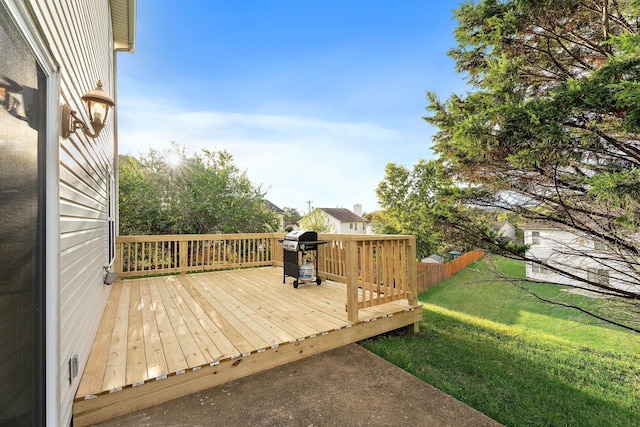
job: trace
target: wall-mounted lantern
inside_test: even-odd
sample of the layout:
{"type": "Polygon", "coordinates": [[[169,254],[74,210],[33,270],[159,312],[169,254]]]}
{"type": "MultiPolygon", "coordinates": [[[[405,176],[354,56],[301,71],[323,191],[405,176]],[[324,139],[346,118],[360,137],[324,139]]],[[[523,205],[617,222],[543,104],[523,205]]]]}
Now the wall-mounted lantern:
{"type": "Polygon", "coordinates": [[[66,104],[63,105],[62,112],[62,120],[61,133],[63,138],[67,138],[78,129],[81,128],[86,135],[92,138],[96,138],[104,127],[107,120],[110,107],[114,107],[115,103],[111,97],[102,90],[102,82],[98,81],[96,88],[83,95],[81,99],[86,103],[91,127],[79,118],[77,112],[73,110],[66,104]]]}

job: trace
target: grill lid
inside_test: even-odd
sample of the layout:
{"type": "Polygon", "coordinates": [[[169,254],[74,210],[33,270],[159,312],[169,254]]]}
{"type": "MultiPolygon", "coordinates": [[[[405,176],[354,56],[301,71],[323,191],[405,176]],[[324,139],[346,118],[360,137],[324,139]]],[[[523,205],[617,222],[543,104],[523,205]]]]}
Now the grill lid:
{"type": "Polygon", "coordinates": [[[317,232],[313,231],[298,230],[294,230],[286,234],[284,239],[286,240],[303,242],[304,241],[318,241],[318,236],[317,232]]]}

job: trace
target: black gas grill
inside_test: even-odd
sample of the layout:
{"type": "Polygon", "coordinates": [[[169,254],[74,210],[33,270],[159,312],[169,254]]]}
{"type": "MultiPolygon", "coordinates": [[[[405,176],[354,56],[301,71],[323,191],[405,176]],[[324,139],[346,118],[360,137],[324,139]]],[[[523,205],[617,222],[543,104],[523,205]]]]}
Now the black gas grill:
{"type": "Polygon", "coordinates": [[[325,241],[320,241],[316,232],[310,231],[297,230],[289,233],[281,240],[283,248],[283,265],[284,263],[283,283],[285,283],[287,276],[294,277],[293,287],[297,288],[299,284],[308,281],[315,281],[316,285],[321,285],[321,279],[318,274],[318,246],[328,243],[325,241]],[[308,273],[310,259],[309,256],[311,252],[314,256],[312,261],[315,268],[315,278],[308,273]]]}

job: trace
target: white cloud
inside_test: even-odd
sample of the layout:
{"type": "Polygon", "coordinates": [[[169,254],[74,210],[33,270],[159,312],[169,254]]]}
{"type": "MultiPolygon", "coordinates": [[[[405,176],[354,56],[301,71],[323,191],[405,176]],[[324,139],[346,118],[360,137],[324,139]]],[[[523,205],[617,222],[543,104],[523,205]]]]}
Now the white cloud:
{"type": "Polygon", "coordinates": [[[268,191],[266,197],[273,203],[281,207],[293,207],[306,212],[308,199],[317,207],[346,207],[351,209],[356,202],[362,204],[365,211],[377,210],[375,188],[383,175],[386,159],[381,161],[372,148],[381,144],[398,147],[400,137],[395,130],[367,123],[340,122],[304,117],[280,115],[224,113],[207,111],[194,112],[181,111],[163,102],[147,103],[121,102],[119,106],[119,153],[137,155],[148,151],[150,147],[161,149],[168,147],[173,140],[192,153],[204,148],[211,150],[225,150],[232,155],[237,166],[246,171],[252,181],[268,191]]]}

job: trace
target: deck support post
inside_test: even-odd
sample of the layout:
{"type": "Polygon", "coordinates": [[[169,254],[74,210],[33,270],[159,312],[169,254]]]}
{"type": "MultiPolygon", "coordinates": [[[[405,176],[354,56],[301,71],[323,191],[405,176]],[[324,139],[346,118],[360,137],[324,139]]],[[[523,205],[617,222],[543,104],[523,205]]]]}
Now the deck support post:
{"type": "Polygon", "coordinates": [[[188,264],[188,242],[182,240],[178,242],[179,271],[180,269],[181,274],[184,274],[184,270],[185,270],[188,264]]]}
{"type": "Polygon", "coordinates": [[[358,246],[356,241],[352,240],[348,240],[345,242],[346,248],[346,272],[347,278],[346,282],[347,286],[347,304],[348,320],[352,323],[358,323],[358,246]]]}
{"type": "MultiPolygon", "coordinates": [[[[418,305],[417,264],[416,236],[410,236],[407,247],[407,251],[406,255],[407,263],[406,263],[408,271],[407,277],[408,281],[408,301],[409,305],[414,306],[418,305]]],[[[413,334],[419,333],[419,322],[413,324],[413,334]]]]}
{"type": "MultiPolygon", "coordinates": [[[[270,261],[272,266],[276,266],[276,254],[277,242],[277,238],[275,233],[273,233],[269,239],[269,243],[268,247],[269,249],[268,253],[269,261],[270,261]]],[[[283,252],[280,249],[279,253],[283,252]]]]}
{"type": "Polygon", "coordinates": [[[406,263],[407,267],[408,291],[409,292],[408,299],[410,305],[417,305],[418,303],[417,294],[418,296],[417,283],[417,273],[416,238],[415,236],[410,236],[407,247],[406,256],[407,261],[406,263]]]}
{"type": "Polygon", "coordinates": [[[124,244],[119,242],[115,242],[115,258],[114,262],[113,271],[117,273],[121,273],[123,270],[123,248],[124,244]]]}

